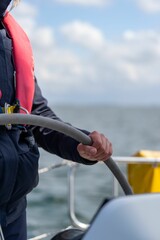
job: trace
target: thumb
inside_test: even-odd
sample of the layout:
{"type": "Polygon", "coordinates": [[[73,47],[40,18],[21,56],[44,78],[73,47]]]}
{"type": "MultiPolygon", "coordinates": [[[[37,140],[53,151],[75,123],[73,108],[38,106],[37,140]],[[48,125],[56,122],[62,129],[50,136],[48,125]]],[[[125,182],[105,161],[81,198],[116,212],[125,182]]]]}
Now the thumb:
{"type": "Polygon", "coordinates": [[[77,149],[80,155],[84,157],[84,155],[87,156],[93,156],[97,153],[97,149],[95,147],[87,145],[83,145],[81,142],[77,147],[77,149]]]}

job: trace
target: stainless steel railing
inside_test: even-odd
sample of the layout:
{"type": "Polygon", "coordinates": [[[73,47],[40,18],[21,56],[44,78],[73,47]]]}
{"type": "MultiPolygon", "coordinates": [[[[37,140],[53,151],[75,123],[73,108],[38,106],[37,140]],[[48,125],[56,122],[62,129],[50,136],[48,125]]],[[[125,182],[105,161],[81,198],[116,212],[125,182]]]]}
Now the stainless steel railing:
{"type": "Polygon", "coordinates": [[[39,172],[40,174],[45,173],[56,168],[64,166],[68,166],[69,167],[68,172],[68,201],[69,215],[71,223],[73,226],[83,230],[85,229],[90,225],[80,222],[77,218],[75,212],[75,176],[76,170],[79,165],[80,164],[72,162],[65,160],[64,160],[60,163],[51,165],[50,167],[46,167],[39,170],[39,172]]]}
{"type": "Polygon", "coordinates": [[[87,228],[90,225],[80,222],[77,218],[75,212],[75,176],[76,170],[77,168],[80,164],[65,160],[64,160],[60,163],[51,165],[50,167],[46,168],[46,167],[39,170],[39,172],[40,174],[45,173],[56,168],[64,166],[68,166],[68,201],[69,215],[71,223],[73,226],[83,230],[87,228]]]}
{"type": "MultiPolygon", "coordinates": [[[[76,170],[79,165],[80,164],[72,162],[65,160],[64,160],[59,163],[57,163],[45,168],[39,169],[39,174],[47,173],[48,172],[57,168],[63,167],[66,166],[68,167],[68,200],[69,216],[71,223],[72,226],[81,229],[85,230],[84,229],[88,228],[89,225],[82,222],[77,219],[75,211],[75,178],[76,170]]],[[[155,166],[159,164],[160,164],[160,158],[132,157],[120,156],[122,157],[116,156],[112,158],[115,159],[113,160],[119,164],[124,163],[141,163],[141,164],[145,163],[152,164],[155,166]]],[[[33,238],[28,239],[30,240],[37,240],[44,239],[48,237],[54,235],[51,233],[44,233],[40,235],[33,238]]],[[[118,196],[119,192],[118,191],[118,183],[115,177],[114,176],[113,185],[113,194],[114,196],[118,196]]],[[[4,239],[1,227],[0,228],[0,240],[4,240],[4,239]]]]}
{"type": "MultiPolygon", "coordinates": [[[[72,162],[65,160],[64,160],[60,163],[51,165],[50,167],[46,167],[39,170],[39,172],[40,174],[45,173],[59,167],[66,166],[68,166],[68,200],[69,216],[71,223],[72,226],[81,229],[85,230],[84,229],[88,228],[89,225],[86,224],[78,220],[76,216],[75,207],[75,178],[76,170],[79,165],[80,164],[72,162]]],[[[114,161],[118,164],[125,163],[145,163],[152,164],[155,166],[160,163],[160,158],[152,158],[136,157],[135,157],[117,156],[113,157],[114,161]]],[[[114,197],[118,196],[119,193],[118,182],[114,176],[113,179],[113,195],[114,197]]],[[[38,236],[34,238],[28,239],[31,240],[35,240],[44,239],[52,234],[50,233],[45,233],[43,234],[38,236]]]]}

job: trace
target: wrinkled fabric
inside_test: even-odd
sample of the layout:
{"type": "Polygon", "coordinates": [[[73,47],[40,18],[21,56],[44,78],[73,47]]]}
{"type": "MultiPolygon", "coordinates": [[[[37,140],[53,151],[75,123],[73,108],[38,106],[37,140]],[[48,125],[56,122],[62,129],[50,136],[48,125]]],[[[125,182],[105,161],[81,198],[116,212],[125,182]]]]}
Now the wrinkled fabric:
{"type": "Polygon", "coordinates": [[[18,218],[13,222],[7,226],[2,228],[3,233],[5,237],[5,240],[26,240],[27,238],[26,220],[26,211],[24,210],[19,218],[18,218]]]}
{"type": "Polygon", "coordinates": [[[12,104],[14,101],[15,97],[14,78],[14,68],[12,58],[12,45],[11,40],[7,35],[5,29],[1,28],[0,31],[0,93],[1,91],[0,100],[0,106],[4,106],[5,102],[9,103],[7,104],[12,104]]]}
{"type": "Polygon", "coordinates": [[[9,224],[10,220],[7,216],[10,215],[10,219],[11,217],[13,222],[18,216],[13,217],[14,211],[12,211],[13,207],[21,202],[23,206],[23,211],[26,205],[24,200],[22,200],[38,183],[38,165],[39,153],[38,149],[36,145],[30,148],[28,143],[25,139],[21,139],[21,130],[14,128],[8,131],[5,127],[1,127],[0,142],[0,201],[1,223],[2,225],[9,224]],[[3,214],[5,210],[6,216],[3,214]]]}
{"type": "MultiPolygon", "coordinates": [[[[36,141],[40,147],[53,154],[55,154],[62,158],[70,160],[81,163],[87,165],[92,165],[96,163],[96,161],[90,161],[85,159],[80,156],[77,150],[77,146],[79,142],[68,136],[64,134],[54,130],[52,130],[45,128],[36,126],[36,127],[31,126],[36,141]]],[[[32,114],[52,118],[50,119],[57,120],[63,122],[56,114],[48,105],[47,99],[43,97],[41,90],[38,84],[36,78],[35,81],[35,93],[32,110],[32,114]]],[[[78,129],[88,135],[90,133],[86,130],[78,129]]]]}

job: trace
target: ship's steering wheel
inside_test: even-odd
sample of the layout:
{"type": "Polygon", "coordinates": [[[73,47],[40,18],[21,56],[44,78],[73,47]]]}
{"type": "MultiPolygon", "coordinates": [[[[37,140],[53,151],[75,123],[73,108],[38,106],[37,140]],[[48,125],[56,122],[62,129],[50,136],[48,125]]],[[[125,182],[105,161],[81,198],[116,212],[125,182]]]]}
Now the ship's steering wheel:
{"type": "MultiPolygon", "coordinates": [[[[51,118],[34,115],[28,114],[22,114],[16,113],[14,114],[0,114],[0,125],[15,124],[22,124],[29,125],[38,126],[58,131],[63,133],[86,145],[90,145],[93,143],[92,142],[91,138],[84,133],[68,124],[63,123],[63,122],[51,119],[51,118]]],[[[117,165],[113,160],[114,159],[110,158],[105,161],[104,162],[111,171],[118,181],[123,190],[126,195],[133,195],[132,190],[130,186],[125,177],[117,165]]],[[[67,239],[72,240],[80,240],[83,234],[80,230],[76,229],[75,228],[74,232],[69,231],[63,232],[51,239],[54,240],[63,240],[67,239]],[[71,235],[66,235],[69,234],[71,235]],[[67,238],[64,237],[66,236],[67,238]]]]}

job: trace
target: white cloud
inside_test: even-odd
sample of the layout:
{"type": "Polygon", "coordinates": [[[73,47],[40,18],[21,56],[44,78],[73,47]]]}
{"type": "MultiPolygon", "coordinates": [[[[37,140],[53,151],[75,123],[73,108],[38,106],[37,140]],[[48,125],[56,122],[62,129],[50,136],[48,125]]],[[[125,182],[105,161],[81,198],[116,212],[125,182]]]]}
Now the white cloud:
{"type": "Polygon", "coordinates": [[[136,0],[137,4],[139,5],[141,9],[147,12],[152,13],[160,12],[160,1],[158,0],[136,0]]]}
{"type": "Polygon", "coordinates": [[[135,32],[127,31],[124,35],[124,40],[120,46],[119,47],[123,50],[120,54],[121,63],[120,64],[121,67],[128,76],[128,80],[133,81],[140,83],[149,84],[160,83],[160,71],[158,67],[160,59],[160,34],[159,32],[151,31],[143,31],[135,32]]]}
{"type": "Polygon", "coordinates": [[[56,0],[56,2],[66,4],[82,5],[85,6],[102,6],[107,5],[112,1],[110,0],[56,0]]]}
{"type": "Polygon", "coordinates": [[[70,41],[74,42],[89,48],[98,48],[104,45],[105,43],[105,39],[101,31],[96,28],[90,24],[85,22],[75,21],[64,25],[61,28],[61,33],[65,35],[70,41]]]}
{"type": "Polygon", "coordinates": [[[36,23],[36,17],[38,13],[38,11],[35,6],[30,5],[23,1],[20,5],[17,6],[19,7],[14,8],[11,13],[15,16],[18,22],[20,22],[21,26],[24,27],[25,31],[29,34],[31,34],[32,29],[35,27],[36,23]]]}
{"type": "Polygon", "coordinates": [[[144,82],[150,84],[160,82],[160,71],[158,66],[160,59],[160,33],[152,31],[142,31],[136,32],[130,31],[126,31],[122,37],[120,43],[112,42],[104,38],[103,34],[99,30],[88,24],[84,23],[77,22],[73,22],[73,23],[66,25],[61,29],[63,34],[65,34],[65,38],[67,38],[71,41],[77,43],[78,45],[87,47],[90,52],[90,63],[94,71],[94,80],[97,76],[97,82],[98,80],[98,75],[106,76],[106,83],[109,76],[115,83],[115,76],[119,74],[119,80],[122,82],[136,82],[140,83],[144,82]]]}
{"type": "Polygon", "coordinates": [[[65,24],[61,27],[59,32],[55,32],[51,26],[40,26],[36,20],[37,12],[36,7],[30,6],[24,2],[16,9],[16,17],[20,23],[28,33],[32,43],[35,55],[36,71],[39,81],[47,96],[51,101],[55,99],[71,99],[75,95],[75,101],[80,97],[79,101],[83,100],[82,94],[87,96],[91,99],[106,97],[112,97],[117,92],[116,96],[118,101],[118,94],[125,89],[130,90],[139,87],[154,86],[154,84],[160,84],[160,70],[159,66],[160,58],[160,33],[153,31],[126,31],[120,38],[119,42],[111,41],[104,36],[103,32],[90,24],[85,22],[76,21],[65,24]],[[60,45],[58,38],[63,40],[60,45]],[[65,38],[65,45],[62,44],[65,38]]]}

